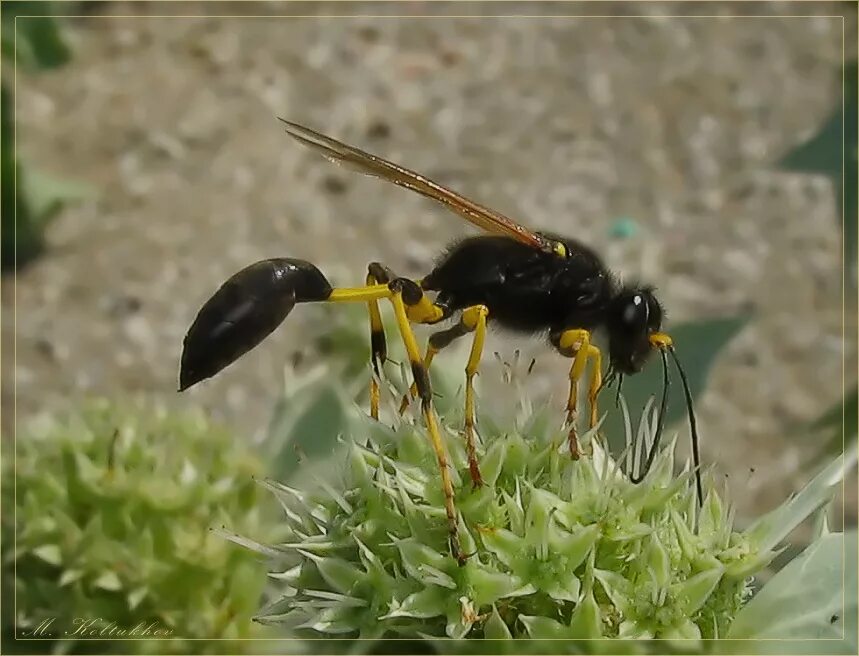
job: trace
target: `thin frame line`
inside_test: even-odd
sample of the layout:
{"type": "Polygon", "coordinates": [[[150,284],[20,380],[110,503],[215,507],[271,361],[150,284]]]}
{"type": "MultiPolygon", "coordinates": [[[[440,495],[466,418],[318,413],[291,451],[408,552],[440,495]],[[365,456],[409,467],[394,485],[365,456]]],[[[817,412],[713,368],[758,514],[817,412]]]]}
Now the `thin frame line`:
{"type": "MultiPolygon", "coordinates": [[[[317,14],[295,15],[97,15],[59,14],[55,15],[16,15],[14,19],[13,104],[14,130],[13,134],[14,176],[14,250],[13,299],[14,314],[13,325],[13,446],[15,479],[13,483],[15,509],[12,517],[15,522],[14,546],[17,552],[17,306],[17,131],[17,22],[18,18],[109,18],[136,19],[191,18],[197,19],[230,18],[271,19],[316,18],[398,18],[424,19],[475,18],[535,18],[540,19],[563,18],[609,18],[613,19],[636,18],[678,18],[687,19],[708,18],[731,19],[756,18],[840,18],[842,26],[842,126],[841,152],[842,156],[842,314],[842,399],[845,393],[845,362],[846,357],[845,292],[846,263],[844,258],[845,242],[844,206],[845,168],[845,91],[846,60],[844,15],[786,15],[778,16],[755,14],[747,16],[703,15],[565,15],[559,14],[537,15],[502,15],[486,16],[464,15],[375,15],[353,14],[323,15],[317,14]]],[[[723,638],[697,639],[706,642],[726,640],[764,642],[816,642],[843,641],[846,637],[846,625],[841,638],[747,638],[731,639],[723,638]]],[[[237,640],[233,638],[191,638],[180,636],[161,638],[146,637],[136,638],[85,638],[77,640],[90,641],[186,640],[193,641],[212,640],[216,641],[237,640]]],[[[842,540],[842,614],[845,607],[846,545],[842,540]]],[[[50,641],[58,638],[18,638],[16,621],[13,625],[16,641],[50,641]]],[[[278,641],[305,640],[346,640],[342,638],[274,638],[278,641]]],[[[842,404],[842,458],[844,454],[845,438],[844,408],[842,404]]],[[[634,638],[598,638],[597,641],[640,641],[634,638]]],[[[726,0],[733,3],[760,4],[760,0],[726,0]]],[[[476,4],[490,4],[494,2],[513,2],[519,0],[490,0],[486,3],[477,0],[476,4]]],[[[269,641],[273,638],[244,638],[240,641],[269,641]]],[[[354,0],[322,0],[339,4],[348,4],[354,0]]],[[[402,0],[373,0],[379,2],[394,4],[402,0]]],[[[17,622],[17,588],[14,602],[15,618],[17,622]]],[[[846,509],[842,503],[842,524],[846,519],[846,509]]],[[[534,641],[555,640],[551,638],[526,638],[534,641]]],[[[544,2],[561,3],[570,0],[540,0],[544,2]]],[[[149,2],[174,2],[177,0],[145,0],[149,2]]],[[[447,2],[451,0],[429,0],[430,4],[447,2]]],[[[842,494],[844,498],[845,478],[841,478],[842,494]]],[[[17,580],[17,559],[14,560],[14,575],[17,580]]],[[[805,4],[810,0],[788,0],[805,4]]],[[[449,638],[433,638],[437,640],[465,640],[449,638]]],[[[349,638],[349,640],[377,640],[373,639],[349,638]]],[[[229,0],[205,0],[210,3],[229,0]]],[[[393,641],[413,639],[388,638],[393,641]]],[[[687,0],[667,0],[671,2],[682,2],[687,0]]],[[[52,0],[36,0],[47,3],[52,0]]]]}

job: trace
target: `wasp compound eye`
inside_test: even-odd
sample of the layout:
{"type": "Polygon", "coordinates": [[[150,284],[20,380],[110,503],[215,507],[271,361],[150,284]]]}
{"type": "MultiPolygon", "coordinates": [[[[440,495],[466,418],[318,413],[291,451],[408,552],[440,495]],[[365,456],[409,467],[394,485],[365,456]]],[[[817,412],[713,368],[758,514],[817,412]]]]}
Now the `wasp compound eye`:
{"type": "Polygon", "coordinates": [[[202,307],[184,339],[180,370],[179,391],[184,390],[203,380],[213,376],[256,346],[280,325],[297,302],[324,300],[331,294],[331,287],[324,275],[313,265],[302,260],[286,258],[275,258],[254,263],[230,277],[202,307]]]}

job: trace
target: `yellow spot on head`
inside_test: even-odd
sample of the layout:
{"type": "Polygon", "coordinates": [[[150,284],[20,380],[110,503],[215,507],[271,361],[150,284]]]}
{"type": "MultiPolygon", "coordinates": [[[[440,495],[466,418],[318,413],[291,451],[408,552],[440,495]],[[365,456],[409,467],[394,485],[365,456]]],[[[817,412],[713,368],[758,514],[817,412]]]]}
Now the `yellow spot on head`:
{"type": "Polygon", "coordinates": [[[661,348],[665,348],[669,347],[673,345],[673,341],[671,337],[665,333],[659,332],[653,332],[649,337],[650,344],[654,347],[661,348]]]}
{"type": "Polygon", "coordinates": [[[554,250],[555,254],[561,257],[568,257],[568,251],[566,247],[563,243],[559,242],[555,242],[554,246],[554,250]]]}

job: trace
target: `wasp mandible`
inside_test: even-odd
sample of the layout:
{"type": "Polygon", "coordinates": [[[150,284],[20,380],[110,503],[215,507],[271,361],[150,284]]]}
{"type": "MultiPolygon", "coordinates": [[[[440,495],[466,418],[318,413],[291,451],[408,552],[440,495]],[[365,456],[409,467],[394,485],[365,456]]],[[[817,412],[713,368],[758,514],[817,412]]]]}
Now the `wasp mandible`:
{"type": "Polygon", "coordinates": [[[229,278],[202,307],[184,339],[179,386],[180,391],[214,375],[256,346],[282,322],[298,302],[360,302],[368,305],[370,321],[372,376],[370,394],[371,415],[378,419],[379,391],[377,379],[388,354],[378,301],[391,302],[413,375],[412,393],[420,399],[422,416],[441,471],[451,550],[461,564],[466,558],[459,546],[454,496],[445,449],[439,433],[428,369],[434,357],[456,339],[472,334],[472,346],[465,370],[465,437],[472,483],[482,484],[475,446],[475,412],[473,378],[477,375],[488,325],[494,324],[523,333],[545,335],[560,354],[571,359],[566,410],[569,448],[573,458],[581,455],[575,425],[578,407],[578,382],[587,378],[589,427],[597,425],[597,395],[602,388],[616,379],[619,391],[624,376],[638,373],[654,350],[661,353],[663,368],[663,393],[657,431],[637,474],[629,474],[634,483],[640,482],[650,469],[661,437],[669,380],[667,355],[671,356],[683,383],[691,434],[698,500],[702,500],[697,428],[688,382],[669,335],[662,331],[664,311],[651,286],[622,284],[592,249],[575,239],[544,232],[536,232],[413,171],[285,119],[280,119],[290,136],[338,164],[387,181],[433,199],[489,234],[459,240],[448,248],[428,275],[416,281],[401,277],[379,263],[369,264],[365,287],[334,288],[319,269],[309,262],[291,258],[266,259],[251,265],[229,278]],[[453,324],[430,335],[426,350],[421,355],[411,324],[435,324],[454,318],[453,324]],[[595,330],[603,330],[608,336],[608,365],[606,379],[602,378],[602,353],[591,341],[595,330]]]}

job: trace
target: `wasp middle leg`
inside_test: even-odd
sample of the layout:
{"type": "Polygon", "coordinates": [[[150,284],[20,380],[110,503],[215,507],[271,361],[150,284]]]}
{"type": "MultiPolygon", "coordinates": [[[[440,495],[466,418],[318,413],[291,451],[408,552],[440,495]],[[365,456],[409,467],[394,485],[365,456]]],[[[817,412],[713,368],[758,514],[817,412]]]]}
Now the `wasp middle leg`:
{"type": "Polygon", "coordinates": [[[569,329],[552,335],[552,343],[563,356],[573,358],[569,376],[570,385],[567,404],[567,417],[566,422],[570,427],[568,438],[571,456],[576,459],[581,455],[575,423],[578,413],[578,384],[585,372],[588,361],[592,361],[589,378],[588,393],[588,400],[590,413],[588,427],[592,428],[596,425],[598,416],[597,397],[602,381],[602,374],[601,369],[602,359],[600,350],[590,342],[590,331],[582,329],[569,329]]]}

